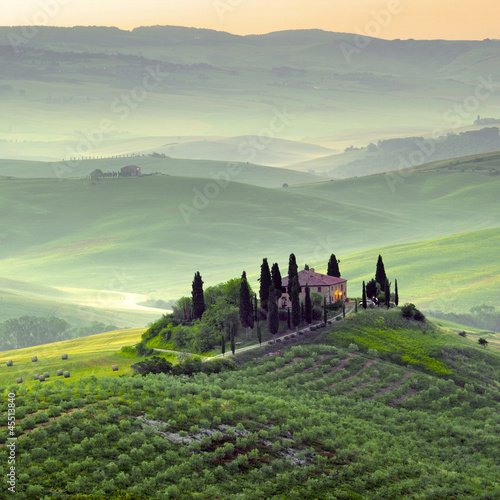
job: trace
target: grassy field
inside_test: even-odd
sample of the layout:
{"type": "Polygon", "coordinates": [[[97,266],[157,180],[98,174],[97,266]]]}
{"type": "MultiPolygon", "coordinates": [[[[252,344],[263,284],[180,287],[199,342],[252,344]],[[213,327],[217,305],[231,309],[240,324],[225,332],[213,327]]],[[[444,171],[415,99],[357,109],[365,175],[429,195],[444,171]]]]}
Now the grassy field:
{"type": "Polygon", "coordinates": [[[117,353],[122,347],[138,343],[145,329],[127,329],[99,334],[87,337],[0,353],[0,385],[4,387],[14,383],[18,377],[22,377],[25,384],[29,386],[39,384],[39,380],[33,380],[34,375],[49,372],[51,376],[47,381],[60,378],[69,381],[91,376],[120,376],[124,374],[131,374],[130,366],[143,358],[130,358],[117,353]],[[56,372],[60,369],[71,372],[70,380],[57,377],[56,372]],[[111,369],[116,363],[119,367],[119,371],[115,372],[111,369]],[[68,360],[61,360],[61,354],[68,354],[68,360]],[[15,363],[10,367],[5,366],[9,359],[15,363]],[[32,356],[38,356],[38,362],[32,362],[32,356]]]}

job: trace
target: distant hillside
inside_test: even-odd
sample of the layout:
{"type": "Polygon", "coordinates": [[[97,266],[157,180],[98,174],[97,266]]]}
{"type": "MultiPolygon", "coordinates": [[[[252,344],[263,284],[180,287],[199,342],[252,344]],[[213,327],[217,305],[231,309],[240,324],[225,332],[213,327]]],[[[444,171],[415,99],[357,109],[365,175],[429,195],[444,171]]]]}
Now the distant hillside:
{"type": "Polygon", "coordinates": [[[446,160],[463,156],[482,154],[500,150],[500,136],[498,127],[489,127],[440,137],[438,140],[415,137],[385,139],[371,144],[364,148],[349,148],[341,154],[327,156],[293,164],[287,166],[292,169],[335,178],[347,178],[368,175],[413,167],[440,160],[446,160]]]}
{"type": "Polygon", "coordinates": [[[212,179],[216,177],[220,178],[222,182],[232,181],[257,186],[274,188],[281,187],[285,184],[289,185],[319,182],[322,178],[306,172],[299,172],[283,168],[278,168],[228,161],[198,160],[175,159],[160,154],[83,160],[78,159],[61,162],[43,162],[0,159],[0,176],[24,178],[85,178],[98,169],[105,173],[119,172],[122,167],[129,165],[140,166],[142,174],[153,174],[160,173],[175,176],[212,179]]]}
{"type": "MultiPolygon", "coordinates": [[[[391,245],[404,245],[393,249],[408,266],[403,275],[419,277],[425,270],[425,262],[419,260],[427,244],[422,241],[481,230],[497,230],[500,216],[497,200],[500,176],[494,175],[498,159],[483,157],[431,164],[414,171],[272,189],[232,182],[219,188],[213,179],[160,176],[93,181],[84,179],[0,179],[0,198],[5,223],[0,228],[4,257],[0,262],[0,276],[26,282],[28,297],[30,283],[75,288],[68,302],[91,306],[102,290],[140,294],[167,301],[188,293],[194,271],[200,269],[206,283],[212,284],[239,276],[244,268],[254,283],[263,257],[286,267],[286,258],[293,251],[302,264],[319,265],[333,252],[339,256],[391,245]]],[[[445,268],[452,274],[462,272],[464,255],[482,253],[477,260],[489,276],[496,276],[494,249],[485,241],[475,250],[472,232],[465,242],[439,247],[449,252],[444,263],[436,259],[435,275],[445,268]]],[[[468,274],[462,290],[449,305],[451,309],[492,302],[490,288],[475,284],[474,274],[468,274]]],[[[436,309],[431,297],[450,285],[440,278],[425,293],[418,284],[404,286],[405,292],[422,305],[436,309]]],[[[372,272],[372,251],[366,253],[366,267],[358,268],[357,260],[342,263],[348,280],[358,280],[372,272]]],[[[116,308],[125,298],[118,292],[105,307],[116,308]]],[[[60,301],[48,293],[43,298],[60,301]]],[[[134,303],[128,295],[124,304],[134,303]]],[[[351,291],[359,295],[356,285],[351,291]]]]}
{"type": "MultiPolygon", "coordinates": [[[[173,27],[143,27],[130,32],[113,28],[88,27],[66,28],[37,27],[36,37],[24,38],[21,28],[2,27],[0,31],[0,100],[2,104],[0,123],[0,157],[5,157],[2,147],[11,141],[20,143],[43,142],[43,158],[47,158],[50,143],[85,143],[91,136],[91,148],[83,147],[90,155],[107,140],[120,140],[126,149],[126,143],[139,137],[170,136],[230,137],[257,136],[264,139],[257,149],[276,138],[313,143],[339,150],[353,144],[358,147],[388,137],[424,135],[436,129],[452,132],[474,123],[478,115],[500,118],[500,95],[496,91],[500,78],[498,41],[429,41],[368,39],[362,50],[356,48],[357,38],[351,34],[338,34],[317,30],[289,31],[244,37],[212,31],[173,27]],[[476,109],[459,114],[455,109],[482,87],[483,98],[476,109]]],[[[52,158],[62,158],[55,146],[50,152],[52,158]]],[[[281,157],[291,164],[305,158],[281,157]]]]}

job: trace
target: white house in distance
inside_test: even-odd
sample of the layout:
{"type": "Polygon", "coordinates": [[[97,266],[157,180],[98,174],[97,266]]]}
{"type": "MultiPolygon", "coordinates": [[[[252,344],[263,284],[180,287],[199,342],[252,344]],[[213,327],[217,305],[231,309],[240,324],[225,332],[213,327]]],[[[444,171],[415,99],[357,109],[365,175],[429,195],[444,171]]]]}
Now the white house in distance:
{"type": "MultiPolygon", "coordinates": [[[[347,280],[318,273],[313,268],[298,272],[298,277],[300,289],[299,297],[302,301],[305,297],[305,288],[308,284],[311,293],[316,292],[326,297],[327,303],[332,303],[338,300],[344,300],[347,296],[347,280]]],[[[282,308],[291,307],[291,303],[289,295],[289,278],[285,276],[282,280],[283,293],[277,305],[282,308]]]]}

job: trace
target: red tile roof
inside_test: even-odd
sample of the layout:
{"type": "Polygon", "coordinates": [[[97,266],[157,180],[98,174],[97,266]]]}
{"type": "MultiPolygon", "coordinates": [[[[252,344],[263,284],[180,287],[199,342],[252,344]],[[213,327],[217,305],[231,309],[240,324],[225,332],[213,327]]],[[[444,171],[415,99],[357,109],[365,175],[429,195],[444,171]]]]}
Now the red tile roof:
{"type": "MultiPolygon", "coordinates": [[[[307,283],[310,287],[323,286],[330,286],[348,282],[346,279],[333,277],[315,272],[313,268],[309,270],[303,270],[298,273],[299,282],[299,286],[305,287],[307,283]]],[[[289,282],[288,276],[282,279],[282,287],[288,287],[288,280],[289,282]]]]}

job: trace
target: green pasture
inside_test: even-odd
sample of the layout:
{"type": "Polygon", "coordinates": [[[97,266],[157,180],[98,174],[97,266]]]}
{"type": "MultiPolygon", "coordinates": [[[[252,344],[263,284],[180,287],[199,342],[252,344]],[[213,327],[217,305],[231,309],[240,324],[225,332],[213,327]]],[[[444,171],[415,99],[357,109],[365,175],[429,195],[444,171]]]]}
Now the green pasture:
{"type": "Polygon", "coordinates": [[[131,329],[114,331],[81,338],[4,352],[0,353],[0,385],[4,387],[15,384],[18,377],[23,377],[23,385],[41,384],[38,380],[33,380],[34,374],[42,374],[48,371],[51,376],[44,382],[48,384],[56,378],[69,381],[91,376],[119,376],[132,373],[130,366],[143,358],[130,358],[117,353],[121,347],[138,343],[145,329],[131,329]],[[58,377],[56,372],[60,369],[70,372],[70,378],[58,377]],[[8,360],[13,360],[13,366],[9,367],[5,365],[8,360]],[[68,360],[61,360],[61,354],[68,354],[68,360]],[[115,373],[111,367],[116,364],[120,368],[115,373]],[[32,362],[33,355],[38,357],[38,362],[32,362]]]}

